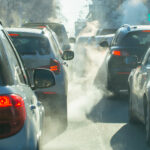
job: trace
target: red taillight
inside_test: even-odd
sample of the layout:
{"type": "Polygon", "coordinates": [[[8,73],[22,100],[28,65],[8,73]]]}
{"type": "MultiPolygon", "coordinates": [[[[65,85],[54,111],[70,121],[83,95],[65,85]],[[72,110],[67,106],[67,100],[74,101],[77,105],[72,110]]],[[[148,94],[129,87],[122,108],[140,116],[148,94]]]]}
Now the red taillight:
{"type": "Polygon", "coordinates": [[[115,50],[112,52],[112,54],[117,56],[121,56],[121,51],[115,50]]]}
{"type": "Polygon", "coordinates": [[[53,59],[51,59],[50,62],[50,70],[54,72],[55,74],[59,74],[60,72],[60,64],[57,60],[53,59]]]}
{"type": "Polygon", "coordinates": [[[46,28],[46,26],[39,26],[39,28],[46,28]]]}
{"type": "Polygon", "coordinates": [[[8,107],[12,106],[12,104],[8,96],[0,96],[0,107],[8,107]]]}
{"type": "Polygon", "coordinates": [[[150,30],[142,30],[142,32],[150,32],[150,30]]]}
{"type": "Polygon", "coordinates": [[[23,126],[26,119],[26,113],[25,109],[24,100],[20,96],[13,94],[9,95],[1,95],[0,98],[0,138],[3,138],[11,136],[15,134],[20,131],[20,130],[23,126]]]}
{"type": "Polygon", "coordinates": [[[113,50],[112,53],[114,56],[128,56],[129,54],[127,52],[118,50],[113,50]]]}
{"type": "Polygon", "coordinates": [[[11,33],[10,32],[9,36],[19,36],[19,34],[11,33]]]}

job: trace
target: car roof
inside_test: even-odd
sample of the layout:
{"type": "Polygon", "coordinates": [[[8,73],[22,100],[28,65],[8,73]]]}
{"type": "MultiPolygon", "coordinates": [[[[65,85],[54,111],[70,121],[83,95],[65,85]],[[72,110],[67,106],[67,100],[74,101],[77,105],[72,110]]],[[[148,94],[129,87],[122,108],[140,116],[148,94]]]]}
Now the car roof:
{"type": "Polygon", "coordinates": [[[109,37],[107,38],[111,37],[110,38],[115,36],[115,34],[109,34],[105,35],[97,35],[94,37],[98,38],[107,37],[105,38],[109,37]]]}
{"type": "Polygon", "coordinates": [[[30,23],[26,23],[22,24],[22,26],[35,25],[52,25],[65,26],[63,24],[54,22],[28,22],[30,23]]]}
{"type": "Polygon", "coordinates": [[[147,30],[150,30],[150,25],[124,25],[118,30],[122,30],[120,31],[125,30],[128,32],[137,31],[147,30]]]}
{"type": "Polygon", "coordinates": [[[31,34],[35,34],[39,35],[43,34],[43,30],[41,29],[25,28],[5,28],[8,32],[12,32],[21,33],[31,34]]]}

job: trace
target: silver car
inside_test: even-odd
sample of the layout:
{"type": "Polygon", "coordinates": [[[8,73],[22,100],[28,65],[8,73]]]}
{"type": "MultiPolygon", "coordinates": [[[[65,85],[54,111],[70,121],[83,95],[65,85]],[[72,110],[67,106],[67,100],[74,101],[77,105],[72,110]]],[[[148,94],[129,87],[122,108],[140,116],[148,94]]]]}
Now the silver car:
{"type": "Polygon", "coordinates": [[[42,29],[19,28],[18,28],[11,28],[7,29],[18,52],[21,56],[28,71],[30,76],[30,78],[32,78],[33,70],[36,68],[46,68],[54,72],[55,73],[56,81],[56,85],[53,86],[49,88],[37,89],[35,91],[40,101],[42,101],[45,107],[46,115],[49,116],[54,117],[54,119],[58,119],[63,125],[67,126],[67,93],[68,87],[66,70],[67,68],[67,63],[63,60],[69,60],[73,59],[74,55],[75,54],[71,51],[67,50],[63,52],[61,49],[56,37],[55,33],[53,32],[49,29],[47,30],[46,28],[42,29]]]}
{"type": "MultiPolygon", "coordinates": [[[[41,138],[42,132],[42,128],[44,113],[44,108],[41,102],[38,101],[36,96],[32,90],[26,73],[22,63],[18,54],[11,42],[8,35],[4,30],[0,24],[0,83],[0,149],[3,150],[40,150],[41,138]]],[[[55,79],[53,73],[46,69],[35,69],[33,78],[34,84],[32,88],[36,89],[41,88],[47,88],[55,84],[55,79]],[[44,75],[49,77],[43,79],[44,75]]]]}

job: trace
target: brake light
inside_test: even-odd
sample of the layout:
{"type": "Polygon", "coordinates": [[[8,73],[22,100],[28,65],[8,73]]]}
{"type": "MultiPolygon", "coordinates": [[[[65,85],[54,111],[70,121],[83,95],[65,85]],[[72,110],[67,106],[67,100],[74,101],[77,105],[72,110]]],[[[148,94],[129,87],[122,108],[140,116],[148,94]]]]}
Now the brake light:
{"type": "Polygon", "coordinates": [[[118,50],[113,50],[112,53],[114,56],[129,56],[129,54],[127,52],[118,50]]]}
{"type": "Polygon", "coordinates": [[[121,56],[121,52],[117,50],[114,50],[112,53],[112,54],[117,56],[121,56]]]}
{"type": "Polygon", "coordinates": [[[20,96],[13,94],[9,95],[1,95],[0,98],[0,138],[5,138],[13,135],[20,131],[23,126],[26,119],[26,114],[24,100],[20,96]]]}
{"type": "Polygon", "coordinates": [[[150,30],[142,30],[142,32],[150,32],[150,30]]]}
{"type": "Polygon", "coordinates": [[[50,70],[54,72],[55,74],[59,74],[60,72],[60,65],[59,61],[55,60],[56,59],[51,59],[50,62],[50,70]]]}
{"type": "Polygon", "coordinates": [[[0,96],[0,107],[7,107],[12,106],[12,102],[11,104],[10,100],[8,96],[0,96]]]}
{"type": "Polygon", "coordinates": [[[19,34],[11,33],[10,32],[9,36],[19,36],[19,34]]]}
{"type": "Polygon", "coordinates": [[[46,26],[39,26],[39,28],[46,28],[46,26]]]}

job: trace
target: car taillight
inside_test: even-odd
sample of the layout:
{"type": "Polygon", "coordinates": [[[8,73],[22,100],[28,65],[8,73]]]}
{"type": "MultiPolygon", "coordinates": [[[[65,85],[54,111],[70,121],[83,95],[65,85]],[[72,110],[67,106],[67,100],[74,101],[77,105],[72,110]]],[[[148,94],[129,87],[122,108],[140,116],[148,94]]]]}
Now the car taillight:
{"type": "Polygon", "coordinates": [[[45,26],[39,26],[39,28],[43,28],[42,29],[47,27],[45,26]]]}
{"type": "Polygon", "coordinates": [[[26,114],[24,100],[20,96],[13,94],[9,95],[1,95],[0,98],[0,138],[5,138],[13,135],[20,131],[23,126],[26,119],[26,114]]]}
{"type": "Polygon", "coordinates": [[[113,50],[112,53],[114,56],[128,56],[129,54],[127,52],[118,50],[113,50]]]}
{"type": "Polygon", "coordinates": [[[19,34],[11,33],[8,35],[14,37],[12,36],[16,37],[14,36],[19,36],[19,34]]]}
{"type": "Polygon", "coordinates": [[[142,30],[142,32],[150,32],[150,30],[142,30]]]}
{"type": "Polygon", "coordinates": [[[59,74],[60,72],[60,65],[59,61],[55,60],[56,59],[51,59],[50,62],[50,70],[54,72],[55,74],[59,74]]]}

